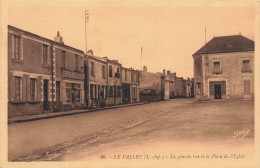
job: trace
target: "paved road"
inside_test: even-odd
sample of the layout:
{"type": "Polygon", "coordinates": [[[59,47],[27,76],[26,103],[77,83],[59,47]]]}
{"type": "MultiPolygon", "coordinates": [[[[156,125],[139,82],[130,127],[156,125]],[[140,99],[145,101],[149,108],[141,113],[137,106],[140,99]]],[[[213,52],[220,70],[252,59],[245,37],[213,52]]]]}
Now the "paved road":
{"type": "MultiPolygon", "coordinates": [[[[253,101],[243,101],[215,102],[187,103],[188,99],[177,99],[169,101],[160,102],[138,106],[76,115],[23,123],[9,125],[9,160],[16,160],[28,161],[39,160],[78,160],[89,161],[90,159],[99,160],[101,155],[113,158],[115,154],[122,154],[161,153],[178,154],[179,151],[190,153],[207,149],[209,153],[217,152],[216,148],[225,149],[232,149],[231,152],[240,152],[250,154],[249,149],[252,151],[254,132],[254,112],[253,101]],[[244,137],[236,133],[239,131],[249,131],[244,137]],[[210,151],[212,146],[214,146],[214,150],[210,151]]],[[[244,163],[239,163],[241,167],[244,163]]]]}
{"type": "Polygon", "coordinates": [[[14,160],[32,153],[41,155],[44,152],[48,152],[50,147],[55,146],[62,143],[73,144],[83,139],[103,134],[112,130],[117,130],[126,127],[131,127],[136,124],[143,122],[155,116],[159,115],[168,111],[172,108],[185,104],[189,100],[185,99],[177,99],[173,101],[157,102],[154,103],[124,108],[107,110],[61,117],[41,120],[22,123],[9,124],[8,129],[8,160],[14,160]]]}

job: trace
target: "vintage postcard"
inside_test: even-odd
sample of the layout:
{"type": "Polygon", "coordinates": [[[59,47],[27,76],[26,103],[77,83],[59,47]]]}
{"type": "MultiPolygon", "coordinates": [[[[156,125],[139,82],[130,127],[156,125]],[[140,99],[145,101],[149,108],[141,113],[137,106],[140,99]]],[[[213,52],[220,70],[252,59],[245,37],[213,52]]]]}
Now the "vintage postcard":
{"type": "Polygon", "coordinates": [[[259,99],[260,2],[256,0],[226,1],[217,1],[201,0],[196,2],[176,0],[161,1],[157,0],[132,1],[128,0],[46,0],[0,0],[1,22],[1,145],[0,168],[47,167],[89,168],[100,167],[126,167],[227,168],[259,168],[259,162],[259,99]]]}

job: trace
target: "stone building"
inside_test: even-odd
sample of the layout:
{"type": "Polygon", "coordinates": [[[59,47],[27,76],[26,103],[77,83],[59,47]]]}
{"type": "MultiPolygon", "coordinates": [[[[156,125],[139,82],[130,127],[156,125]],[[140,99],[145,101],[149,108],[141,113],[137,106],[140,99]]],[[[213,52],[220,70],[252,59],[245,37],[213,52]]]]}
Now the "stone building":
{"type": "Polygon", "coordinates": [[[254,41],[251,40],[241,35],[235,35],[231,36],[227,36],[215,37],[193,54],[194,64],[194,77],[195,93],[195,97],[201,99],[220,99],[243,98],[250,98],[254,97],[254,41]]]}
{"type": "Polygon", "coordinates": [[[84,105],[84,93],[83,89],[84,75],[81,68],[82,66],[82,59],[84,52],[64,44],[58,32],[58,34],[55,41],[50,40],[32,33],[16,28],[12,26],[8,26],[8,105],[9,117],[37,114],[68,108],[76,108],[84,105]]]}

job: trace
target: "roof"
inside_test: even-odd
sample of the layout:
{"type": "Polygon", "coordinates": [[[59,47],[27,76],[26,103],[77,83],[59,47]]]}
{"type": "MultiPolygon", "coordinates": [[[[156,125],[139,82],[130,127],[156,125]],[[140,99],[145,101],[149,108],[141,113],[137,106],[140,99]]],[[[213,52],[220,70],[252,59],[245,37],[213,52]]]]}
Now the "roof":
{"type": "Polygon", "coordinates": [[[8,25],[8,29],[11,30],[22,32],[23,34],[29,36],[34,37],[41,40],[57,45],[68,49],[71,50],[73,50],[82,54],[84,54],[84,51],[80,50],[70,46],[63,44],[57,42],[46,38],[35,34],[24,30],[18,28],[10,25],[8,25]]]}
{"type": "Polygon", "coordinates": [[[202,47],[196,52],[192,55],[208,54],[217,53],[238,52],[249,51],[254,51],[254,41],[251,40],[241,35],[233,35],[231,36],[225,36],[215,37],[212,39],[202,47]]]}

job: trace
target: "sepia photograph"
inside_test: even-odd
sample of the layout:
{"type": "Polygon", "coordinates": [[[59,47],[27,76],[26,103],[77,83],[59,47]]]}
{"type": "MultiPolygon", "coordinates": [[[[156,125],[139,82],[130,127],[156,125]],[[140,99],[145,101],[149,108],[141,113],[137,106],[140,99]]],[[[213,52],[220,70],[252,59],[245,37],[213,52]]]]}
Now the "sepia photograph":
{"type": "Polygon", "coordinates": [[[152,167],[185,167],[258,168],[258,133],[256,102],[259,92],[257,78],[259,71],[259,32],[259,0],[239,1],[200,1],[196,2],[168,0],[164,1],[94,0],[56,0],[52,1],[34,0],[10,0],[2,2],[1,23],[1,49],[3,69],[0,76],[4,81],[1,96],[5,105],[1,107],[1,141],[2,168],[11,167],[152,167]]]}

